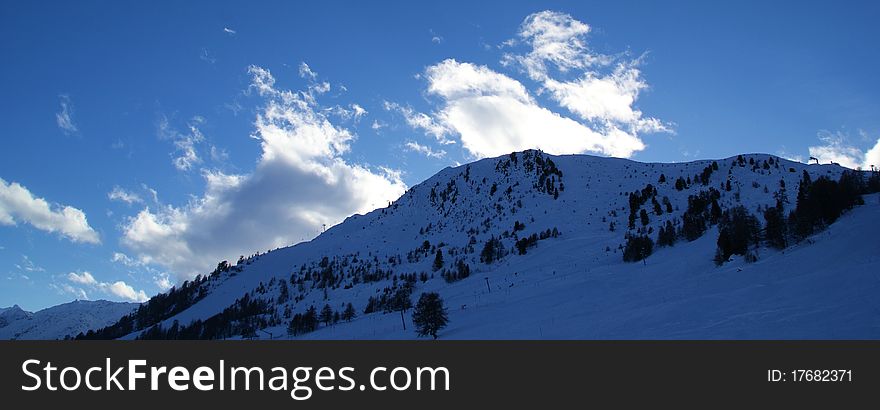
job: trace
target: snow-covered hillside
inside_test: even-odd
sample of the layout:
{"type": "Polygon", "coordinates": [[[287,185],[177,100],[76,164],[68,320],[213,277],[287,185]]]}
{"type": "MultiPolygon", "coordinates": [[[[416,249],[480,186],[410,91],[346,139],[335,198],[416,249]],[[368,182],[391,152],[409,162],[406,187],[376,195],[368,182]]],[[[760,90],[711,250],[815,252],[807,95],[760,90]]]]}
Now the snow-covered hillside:
{"type": "Polygon", "coordinates": [[[8,308],[0,308],[0,340],[22,340],[29,339],[42,340],[61,339],[114,323],[121,317],[132,312],[139,305],[132,303],[123,303],[100,300],[98,301],[76,301],[55,306],[32,313],[22,310],[18,305],[8,308]]]}
{"type": "Polygon", "coordinates": [[[644,163],[583,155],[551,156],[533,150],[446,169],[410,190],[388,207],[350,218],[311,241],[243,259],[234,265],[220,264],[218,269],[150,302],[97,337],[176,337],[187,338],[288,337],[288,323],[313,305],[319,312],[325,305],[340,315],[350,302],[358,317],[320,325],[316,331],[296,335],[305,338],[414,338],[410,316],[394,313],[394,295],[404,289],[416,300],[421,292],[439,292],[449,311],[450,325],[439,334],[445,338],[880,338],[880,301],[872,297],[880,285],[880,245],[870,239],[880,225],[880,208],[876,194],[821,233],[783,250],[760,246],[749,250],[750,264],[737,255],[718,267],[714,261],[720,214],[740,205],[760,219],[767,207],[779,207],[786,216],[795,206],[799,183],[805,170],[814,180],[822,176],[836,181],[845,170],[837,165],[806,165],[763,154],[677,164],[644,163]],[[648,259],[634,263],[623,262],[623,253],[628,236],[646,236],[656,240],[662,228],[677,238],[673,246],[656,247],[648,259]]]}

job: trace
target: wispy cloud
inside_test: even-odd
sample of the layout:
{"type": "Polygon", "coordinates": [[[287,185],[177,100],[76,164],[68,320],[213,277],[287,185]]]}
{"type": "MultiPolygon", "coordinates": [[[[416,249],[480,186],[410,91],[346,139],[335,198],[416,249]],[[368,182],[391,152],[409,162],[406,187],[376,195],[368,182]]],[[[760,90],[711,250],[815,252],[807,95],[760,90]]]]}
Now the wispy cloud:
{"type": "Polygon", "coordinates": [[[126,203],[130,205],[138,203],[144,203],[141,197],[135,193],[127,191],[118,186],[114,186],[114,188],[108,194],[108,199],[112,201],[120,201],[126,203]]]}
{"type": "Polygon", "coordinates": [[[183,134],[170,125],[169,118],[162,116],[157,124],[159,139],[171,139],[176,149],[172,161],[173,165],[180,171],[190,171],[197,165],[201,164],[202,160],[197,151],[197,146],[205,140],[205,138],[199,127],[205,122],[204,117],[196,116],[189,120],[186,125],[188,132],[183,134]]]}
{"type": "Polygon", "coordinates": [[[72,103],[69,96],[65,94],[59,95],[60,103],[60,111],[56,113],[56,122],[58,127],[67,135],[75,134],[78,132],[78,128],[75,123],[73,118],[74,112],[72,103]]]}
{"type": "Polygon", "coordinates": [[[203,61],[213,64],[216,63],[217,59],[210,52],[207,48],[202,48],[199,58],[203,61]]]}
{"type": "Polygon", "coordinates": [[[408,125],[413,128],[423,131],[427,135],[434,137],[440,144],[453,144],[456,142],[447,138],[452,130],[432,116],[415,110],[408,106],[403,106],[397,103],[386,101],[383,104],[385,110],[400,113],[408,125]]]}
{"type": "Polygon", "coordinates": [[[237,34],[237,31],[232,29],[228,27],[224,27],[223,30],[223,32],[230,35],[233,35],[237,34]]]}
{"type": "Polygon", "coordinates": [[[45,269],[41,267],[36,265],[27,255],[22,255],[22,263],[14,265],[21,271],[28,272],[45,272],[45,269]]]}
{"type": "Polygon", "coordinates": [[[444,38],[436,33],[435,33],[433,29],[430,29],[429,32],[431,36],[431,42],[435,44],[441,44],[444,42],[444,38]]]}
{"type": "Polygon", "coordinates": [[[418,143],[413,141],[409,141],[404,144],[405,149],[409,151],[418,153],[430,158],[441,159],[445,157],[447,153],[443,150],[436,151],[429,147],[418,143]]]}

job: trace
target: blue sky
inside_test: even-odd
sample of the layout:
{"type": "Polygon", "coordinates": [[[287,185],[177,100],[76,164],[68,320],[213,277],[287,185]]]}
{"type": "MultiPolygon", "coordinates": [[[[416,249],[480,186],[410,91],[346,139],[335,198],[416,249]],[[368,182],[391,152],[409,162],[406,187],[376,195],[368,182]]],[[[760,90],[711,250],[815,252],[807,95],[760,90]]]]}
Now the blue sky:
{"type": "Polygon", "coordinates": [[[226,260],[307,239],[350,214],[377,208],[444,167],[534,146],[549,152],[623,156],[642,161],[683,161],[761,151],[803,161],[812,156],[854,167],[880,164],[880,80],[877,75],[880,7],[876,2],[560,2],[322,2],[312,5],[289,2],[4,2],[0,7],[0,131],[4,153],[0,171],[0,307],[15,304],[33,310],[79,298],[139,301],[226,260]]]}

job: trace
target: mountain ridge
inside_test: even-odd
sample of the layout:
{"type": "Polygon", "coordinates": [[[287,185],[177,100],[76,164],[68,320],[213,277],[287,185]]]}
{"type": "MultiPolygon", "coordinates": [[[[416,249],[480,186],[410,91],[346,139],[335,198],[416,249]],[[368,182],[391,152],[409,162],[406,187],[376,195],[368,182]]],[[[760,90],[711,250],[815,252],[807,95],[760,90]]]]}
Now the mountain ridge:
{"type": "Polygon", "coordinates": [[[34,312],[25,311],[17,305],[7,308],[0,308],[0,340],[9,339],[62,339],[66,337],[75,337],[78,333],[109,325],[135,309],[139,304],[102,300],[90,301],[77,300],[70,302],[50,307],[34,312]]]}
{"type": "MultiPolygon", "coordinates": [[[[839,180],[846,170],[838,165],[807,165],[764,154],[748,154],[722,159],[669,164],[580,155],[554,156],[531,150],[446,168],[410,189],[390,205],[363,215],[354,215],[307,242],[240,259],[235,265],[221,262],[213,272],[186,283],[144,307],[110,331],[99,332],[92,337],[153,338],[216,338],[257,337],[257,330],[283,336],[289,323],[312,306],[328,305],[332,314],[354,304],[360,325],[309,325],[307,330],[320,330],[313,334],[292,328],[297,337],[326,336],[327,330],[362,326],[366,319],[378,323],[384,312],[394,312],[397,292],[436,291],[449,300],[450,307],[472,314],[499,282],[511,287],[541,283],[523,279],[529,272],[508,271],[509,263],[532,267],[532,272],[543,272],[542,265],[554,266],[555,260],[570,260],[551,272],[574,279],[577,274],[610,267],[623,272],[633,267],[622,260],[633,237],[656,237],[667,228],[674,230],[676,238],[688,237],[671,248],[692,248],[700,255],[692,263],[702,271],[716,270],[710,247],[716,240],[714,231],[721,217],[737,206],[759,214],[774,206],[787,213],[795,209],[795,195],[805,172],[813,179],[839,180]],[[570,254],[549,256],[554,248],[569,249],[570,254]],[[440,252],[445,259],[438,268],[435,260],[440,252]]],[[[757,247],[742,255],[751,258],[776,252],[757,247]]],[[[512,333],[511,337],[545,337],[543,332],[512,333]]],[[[646,266],[653,261],[650,251],[636,259],[646,266]]],[[[490,337],[490,333],[469,333],[471,338],[490,337]]],[[[354,331],[360,337],[378,337],[354,331]]],[[[453,316],[450,333],[457,323],[453,316]]]]}

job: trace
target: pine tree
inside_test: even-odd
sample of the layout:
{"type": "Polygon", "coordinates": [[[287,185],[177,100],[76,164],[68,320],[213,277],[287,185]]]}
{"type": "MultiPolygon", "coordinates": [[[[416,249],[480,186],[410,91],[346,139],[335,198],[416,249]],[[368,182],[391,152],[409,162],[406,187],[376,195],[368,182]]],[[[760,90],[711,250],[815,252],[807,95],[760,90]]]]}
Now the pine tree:
{"type": "Polygon", "coordinates": [[[356,312],[352,304],[352,303],[349,302],[346,307],[342,315],[342,319],[348,322],[349,322],[354,318],[356,317],[356,312]]]}
{"type": "Polygon", "coordinates": [[[626,241],[627,240],[623,253],[623,260],[626,262],[633,262],[646,259],[652,253],[654,242],[649,236],[637,236],[627,235],[626,241]]]}
{"type": "Polygon", "coordinates": [[[447,309],[443,306],[443,302],[438,293],[431,292],[429,293],[422,293],[417,303],[413,313],[412,320],[416,327],[417,335],[422,336],[430,335],[437,340],[437,333],[448,324],[447,309]]]}
{"type": "Polygon", "coordinates": [[[324,323],[326,325],[324,326],[329,325],[332,321],[334,312],[332,308],[329,304],[325,304],[320,314],[320,321],[324,323]]]}
{"type": "Polygon", "coordinates": [[[310,332],[316,330],[318,322],[317,311],[313,304],[306,312],[303,316],[302,321],[302,325],[304,332],[310,332]]]}
{"type": "Polygon", "coordinates": [[[769,246],[779,249],[784,249],[787,245],[786,239],[787,233],[787,226],[780,207],[768,207],[764,213],[764,218],[766,222],[765,231],[765,240],[769,246]]]}
{"type": "Polygon", "coordinates": [[[750,246],[758,245],[760,224],[756,217],[750,214],[746,208],[741,205],[724,212],[719,224],[719,236],[717,242],[717,249],[715,259],[716,264],[720,265],[726,261],[734,254],[748,256],[750,246]]]}
{"type": "Polygon", "coordinates": [[[434,271],[440,270],[444,265],[443,257],[442,253],[442,249],[438,248],[436,254],[434,261],[432,266],[434,271]]]}

